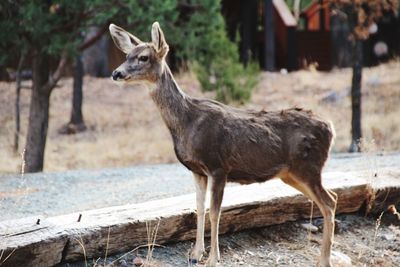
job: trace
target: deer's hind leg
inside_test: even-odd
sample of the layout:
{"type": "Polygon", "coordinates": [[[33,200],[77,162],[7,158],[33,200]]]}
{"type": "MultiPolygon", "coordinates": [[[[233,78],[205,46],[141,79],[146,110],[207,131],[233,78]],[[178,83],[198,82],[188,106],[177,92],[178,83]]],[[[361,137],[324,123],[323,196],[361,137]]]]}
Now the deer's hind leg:
{"type": "Polygon", "coordinates": [[[331,265],[330,259],[331,255],[331,250],[333,242],[334,234],[334,222],[337,198],[337,194],[332,191],[326,189],[322,186],[321,181],[321,174],[312,175],[307,177],[302,177],[298,175],[288,172],[287,174],[281,177],[282,181],[290,185],[295,188],[301,192],[310,199],[316,203],[320,210],[324,218],[323,238],[321,252],[320,266],[325,267],[330,267],[331,265]]]}

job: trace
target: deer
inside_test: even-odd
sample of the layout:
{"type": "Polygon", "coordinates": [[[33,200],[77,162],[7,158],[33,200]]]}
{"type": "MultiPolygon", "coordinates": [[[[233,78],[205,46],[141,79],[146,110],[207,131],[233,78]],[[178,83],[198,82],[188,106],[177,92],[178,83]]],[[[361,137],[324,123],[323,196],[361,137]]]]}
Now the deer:
{"type": "Polygon", "coordinates": [[[190,253],[190,260],[195,263],[201,260],[205,251],[204,238],[205,218],[206,210],[205,203],[208,186],[210,193],[209,217],[211,228],[211,246],[205,266],[218,266],[220,261],[219,243],[218,236],[221,207],[225,185],[229,182],[244,184],[259,183],[278,177],[284,182],[301,192],[318,206],[324,219],[322,248],[319,265],[323,267],[331,266],[331,252],[334,235],[334,222],[337,199],[336,193],[323,187],[321,180],[322,169],[328,157],[334,136],[334,129],[332,123],[324,120],[308,110],[293,108],[276,111],[257,111],[229,106],[213,100],[190,97],[181,90],[166,62],[169,47],[158,22],[153,22],[151,32],[151,42],[145,42],[118,26],[110,24],[109,28],[111,36],[115,44],[126,56],[126,61],[112,72],[112,80],[127,83],[139,83],[147,85],[150,95],[171,135],[177,159],[192,172],[195,179],[197,224],[195,245],[190,253]]]}

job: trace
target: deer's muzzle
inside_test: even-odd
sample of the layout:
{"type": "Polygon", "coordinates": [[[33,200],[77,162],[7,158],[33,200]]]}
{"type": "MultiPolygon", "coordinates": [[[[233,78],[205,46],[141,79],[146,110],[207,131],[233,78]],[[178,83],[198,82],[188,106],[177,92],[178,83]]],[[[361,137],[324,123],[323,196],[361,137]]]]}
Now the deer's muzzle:
{"type": "Polygon", "coordinates": [[[112,78],[115,82],[116,81],[120,79],[124,79],[123,78],[122,72],[121,72],[118,70],[114,70],[112,73],[112,78]]]}

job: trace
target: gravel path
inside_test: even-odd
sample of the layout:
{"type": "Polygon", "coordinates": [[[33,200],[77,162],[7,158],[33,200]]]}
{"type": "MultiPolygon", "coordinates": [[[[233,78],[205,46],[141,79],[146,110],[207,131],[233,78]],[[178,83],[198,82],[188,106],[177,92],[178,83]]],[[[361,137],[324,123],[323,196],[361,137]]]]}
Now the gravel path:
{"type": "MultiPolygon", "coordinates": [[[[194,187],[191,173],[179,164],[139,166],[129,168],[109,169],[90,171],[71,171],[60,173],[44,173],[20,175],[0,175],[0,221],[5,220],[37,215],[50,216],[110,206],[136,203],[194,192],[194,187]]],[[[384,154],[334,154],[328,162],[325,171],[353,171],[365,169],[377,171],[381,168],[400,166],[400,152],[384,154]]]]}

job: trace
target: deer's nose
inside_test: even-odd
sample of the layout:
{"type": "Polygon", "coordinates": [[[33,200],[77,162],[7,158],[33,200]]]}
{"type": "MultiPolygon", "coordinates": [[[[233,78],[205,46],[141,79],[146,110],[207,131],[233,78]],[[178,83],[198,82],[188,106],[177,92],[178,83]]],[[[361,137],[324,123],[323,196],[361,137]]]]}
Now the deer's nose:
{"type": "Polygon", "coordinates": [[[122,74],[123,73],[117,70],[114,70],[112,74],[112,78],[115,82],[116,81],[121,78],[123,78],[122,74]]]}

